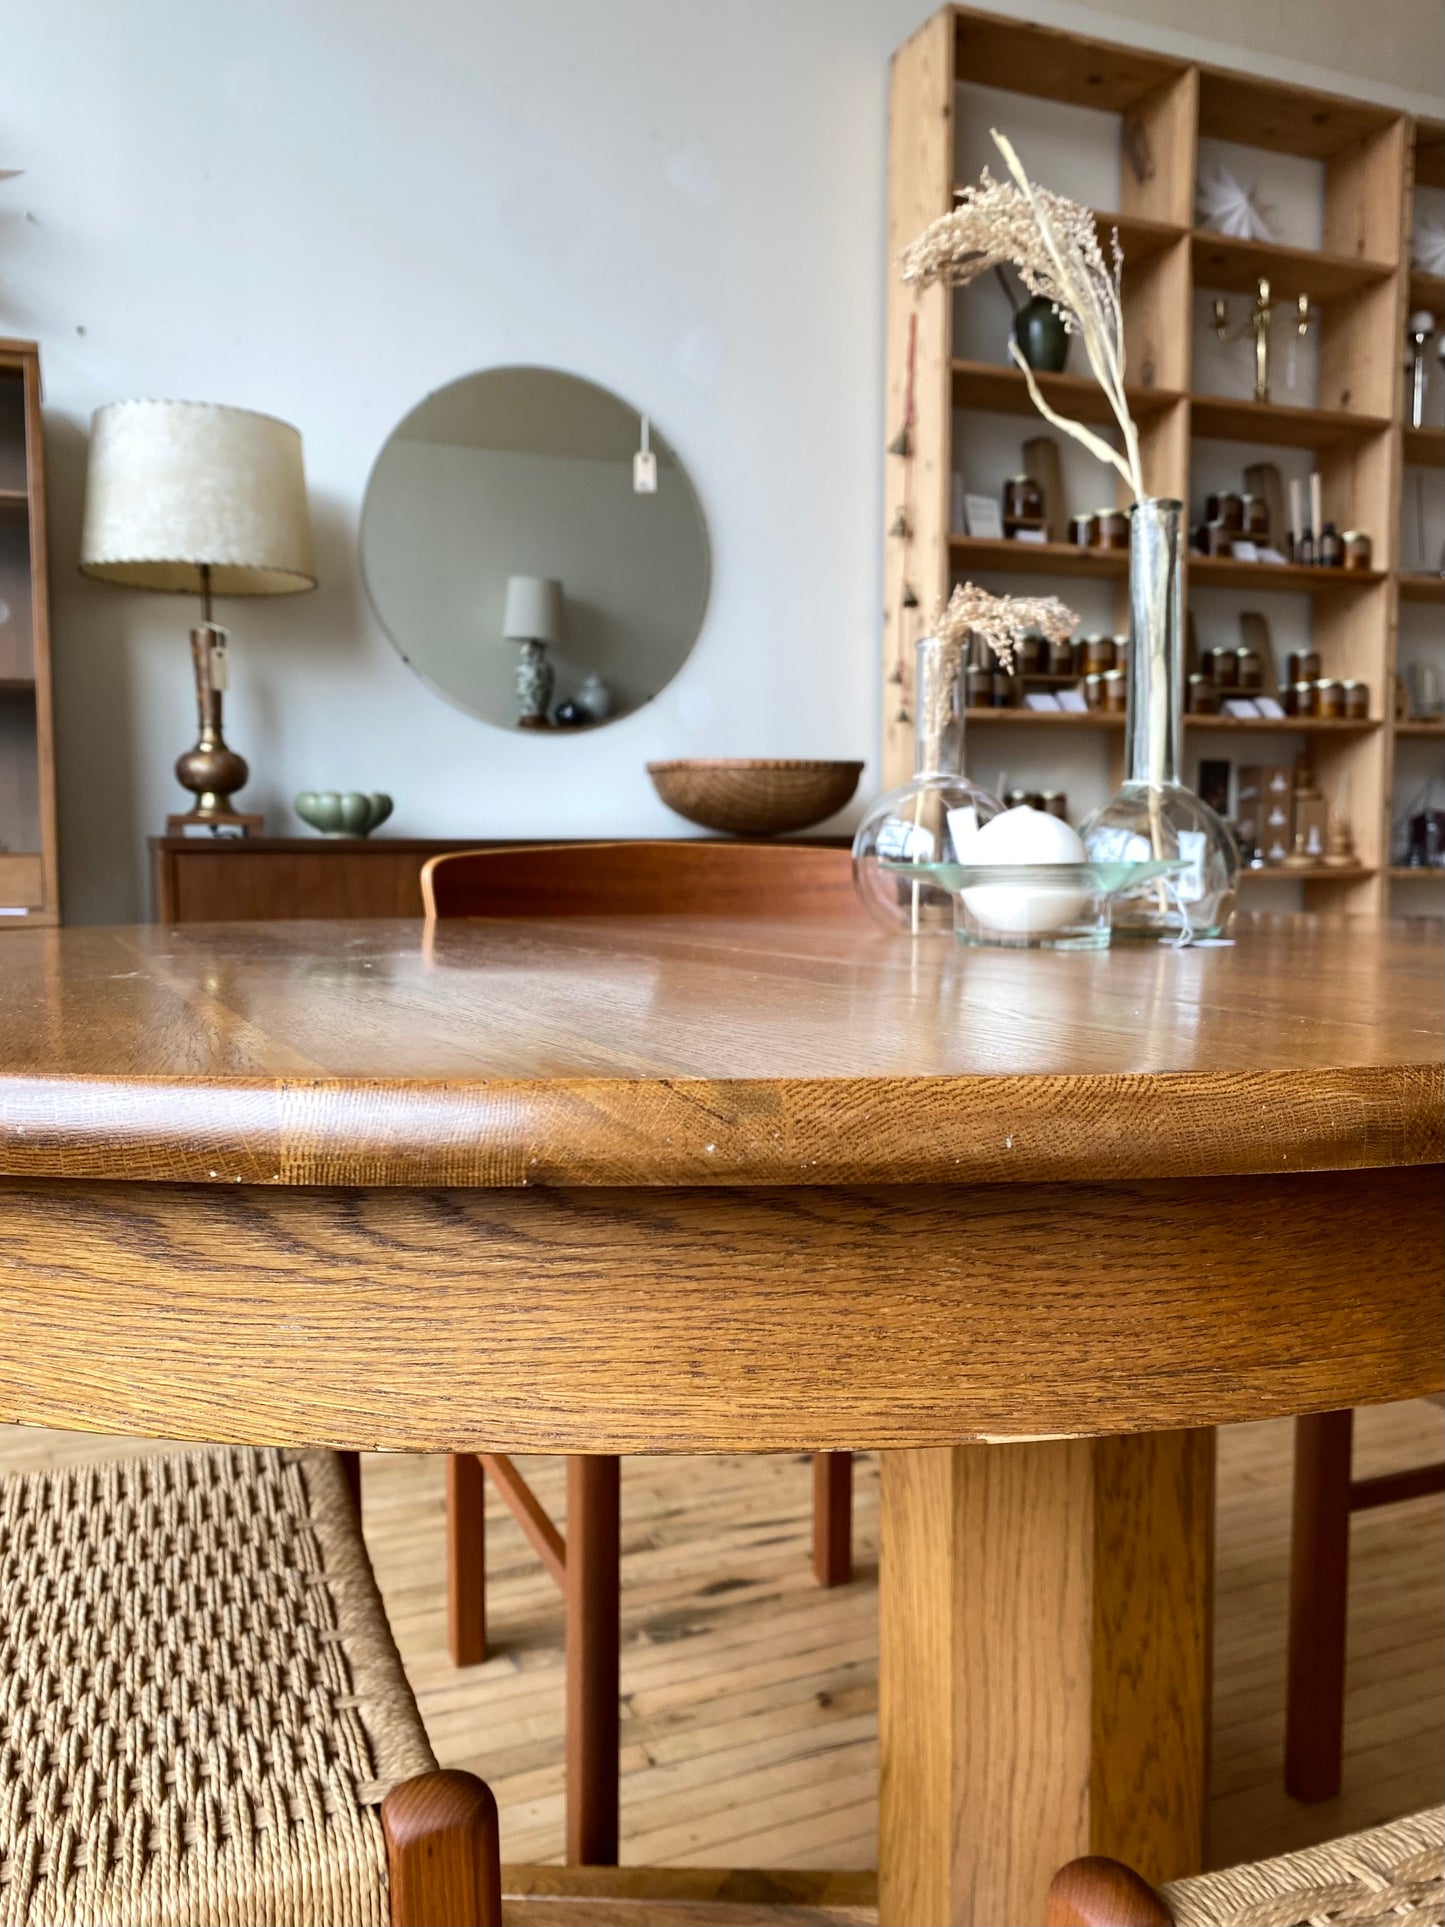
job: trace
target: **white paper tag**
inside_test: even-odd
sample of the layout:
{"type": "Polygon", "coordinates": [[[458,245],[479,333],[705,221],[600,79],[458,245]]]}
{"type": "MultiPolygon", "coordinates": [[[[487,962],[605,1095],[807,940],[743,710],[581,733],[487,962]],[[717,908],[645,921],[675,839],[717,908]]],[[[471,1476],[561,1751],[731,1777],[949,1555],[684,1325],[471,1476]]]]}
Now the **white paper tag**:
{"type": "Polygon", "coordinates": [[[1025,708],[1033,711],[1058,713],[1063,708],[1059,697],[1050,692],[1031,692],[1025,695],[1025,708]]]}
{"type": "Polygon", "coordinates": [[[964,506],[967,534],[972,538],[1001,539],[1003,534],[1001,509],[999,503],[989,496],[967,493],[964,497],[964,506]]]}
{"type": "Polygon", "coordinates": [[[1181,830],[1178,835],[1180,857],[1190,866],[1178,878],[1176,884],[1177,894],[1183,902],[1199,901],[1204,895],[1203,867],[1207,840],[1203,832],[1181,830]]]}
{"type": "Polygon", "coordinates": [[[1260,718],[1261,712],[1256,702],[1248,698],[1230,698],[1224,702],[1224,713],[1232,718],[1241,719],[1255,719],[1260,718]]]}
{"type": "Polygon", "coordinates": [[[1256,709],[1260,716],[1272,720],[1285,720],[1285,710],[1275,697],[1261,696],[1254,699],[1256,709]]]}
{"type": "Polygon", "coordinates": [[[1088,705],[1082,691],[1065,689],[1056,693],[1059,709],[1074,713],[1087,713],[1088,705]]]}
{"type": "Polygon", "coordinates": [[[633,457],[633,482],[634,492],[640,494],[652,494],[657,492],[657,464],[655,452],[649,450],[638,450],[633,457]]]}
{"type": "Polygon", "coordinates": [[[1026,530],[1020,529],[1015,531],[1012,539],[1017,542],[1042,544],[1046,542],[1047,534],[1046,530],[1026,530]]]}
{"type": "Polygon", "coordinates": [[[1234,560],[1254,562],[1259,560],[1259,552],[1255,543],[1245,539],[1235,538],[1232,545],[1232,556],[1234,560]]]}

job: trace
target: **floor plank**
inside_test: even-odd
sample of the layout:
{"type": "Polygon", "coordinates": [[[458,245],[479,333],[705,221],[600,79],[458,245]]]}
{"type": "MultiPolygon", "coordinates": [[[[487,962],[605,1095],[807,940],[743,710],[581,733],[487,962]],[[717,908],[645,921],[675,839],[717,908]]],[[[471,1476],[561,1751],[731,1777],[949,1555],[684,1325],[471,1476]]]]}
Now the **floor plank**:
{"type": "MultiPolygon", "coordinates": [[[[623,1480],[622,1835],[626,1863],[867,1869],[875,1862],[877,1460],[864,1456],[855,1468],[856,1572],[852,1585],[822,1593],[810,1577],[809,1463],[801,1458],[626,1461],[623,1480]]],[[[1445,1798],[1445,1507],[1429,1498],[1355,1518],[1344,1788],[1337,1800],[1309,1809],[1288,1800],[1281,1780],[1290,1427],[1267,1423],[1221,1434],[1212,1847],[1213,1864],[1288,1850],[1445,1798]]],[[[365,1529],[401,1649],[440,1758],[484,1773],[498,1795],[508,1862],[548,1862],[560,1857],[562,1832],[562,1604],[508,1512],[489,1494],[489,1627],[497,1649],[484,1665],[458,1674],[445,1653],[441,1461],[376,1456],[363,1462],[365,1529]]],[[[1440,1456],[1441,1412],[1423,1402],[1360,1413],[1355,1436],[1359,1477],[1440,1456]]],[[[93,1458],[118,1450],[117,1441],[0,1427],[0,1471],[93,1458]]],[[[563,1462],[527,1458],[518,1462],[565,1528],[563,1462]]]]}

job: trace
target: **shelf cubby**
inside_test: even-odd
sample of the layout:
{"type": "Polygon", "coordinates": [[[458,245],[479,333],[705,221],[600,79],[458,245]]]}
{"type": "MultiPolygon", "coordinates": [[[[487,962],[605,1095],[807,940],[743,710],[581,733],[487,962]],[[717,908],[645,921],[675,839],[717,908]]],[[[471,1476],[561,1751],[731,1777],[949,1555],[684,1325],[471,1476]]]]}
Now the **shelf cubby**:
{"type": "MultiPolygon", "coordinates": [[[[1017,414],[1039,419],[1023,371],[1011,364],[956,360],[951,363],[952,402],[955,408],[1017,414]]],[[[1101,390],[1091,377],[1065,373],[1034,376],[1043,398],[1055,408],[1092,422],[1113,422],[1113,415],[1101,390]]],[[[1179,392],[1160,388],[1129,386],[1126,391],[1135,420],[1141,423],[1167,411],[1181,399],[1179,392]]]]}
{"type": "Polygon", "coordinates": [[[1318,450],[1343,444],[1352,444],[1386,432],[1393,426],[1389,419],[1341,410],[1296,407],[1288,404],[1242,400],[1197,393],[1191,397],[1191,431],[1195,438],[1318,450]]]}
{"type": "Polygon", "coordinates": [[[1190,240],[1194,286],[1224,292],[1253,293],[1260,278],[1267,278],[1272,298],[1294,301],[1301,293],[1324,305],[1392,278],[1396,270],[1391,264],[1349,256],[1230,237],[1205,229],[1195,229],[1190,240]]]}

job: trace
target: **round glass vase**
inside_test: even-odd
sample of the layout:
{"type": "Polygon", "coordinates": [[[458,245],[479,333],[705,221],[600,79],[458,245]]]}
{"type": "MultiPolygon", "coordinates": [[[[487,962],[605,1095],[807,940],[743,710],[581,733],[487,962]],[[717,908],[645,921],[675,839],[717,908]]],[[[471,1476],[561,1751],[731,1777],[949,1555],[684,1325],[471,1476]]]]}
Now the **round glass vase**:
{"type": "Polygon", "coordinates": [[[879,925],[896,934],[954,936],[955,914],[952,894],[939,883],[902,877],[883,868],[884,862],[927,863],[958,861],[960,847],[976,829],[1002,811],[996,796],[969,781],[963,770],[965,698],[962,644],[926,636],[917,643],[915,685],[915,774],[911,780],[881,797],[865,815],[853,842],[853,877],[860,899],[879,925]]]}
{"type": "Polygon", "coordinates": [[[1183,632],[1181,608],[1182,503],[1152,498],[1136,502],[1130,512],[1130,592],[1132,632],[1128,671],[1125,780],[1120,790],[1079,826],[1091,860],[1181,859],[1189,867],[1176,881],[1151,883],[1113,900],[1112,925],[1114,938],[1213,937],[1222,933],[1232,914],[1240,865],[1239,849],[1230,826],[1179,779],[1183,724],[1183,632]]]}

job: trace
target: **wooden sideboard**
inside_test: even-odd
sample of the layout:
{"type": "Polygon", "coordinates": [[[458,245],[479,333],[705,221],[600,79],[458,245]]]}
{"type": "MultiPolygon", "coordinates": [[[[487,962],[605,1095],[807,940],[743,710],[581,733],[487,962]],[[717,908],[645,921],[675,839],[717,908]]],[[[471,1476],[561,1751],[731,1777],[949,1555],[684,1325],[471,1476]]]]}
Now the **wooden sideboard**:
{"type": "MultiPolygon", "coordinates": [[[[523,846],[534,839],[461,838],[453,839],[386,838],[159,836],[150,839],[155,921],[171,923],[317,918],[420,917],[423,913],[420,870],[430,856],[461,849],[523,846]]],[[[800,841],[847,848],[846,837],[807,837],[800,841]]],[[[587,842],[601,839],[559,838],[544,841],[587,842]]]]}
{"type": "Polygon", "coordinates": [[[207,837],[165,836],[150,838],[154,917],[161,924],[248,920],[421,916],[420,871],[427,858],[451,850],[479,847],[476,839],[207,837]]]}

